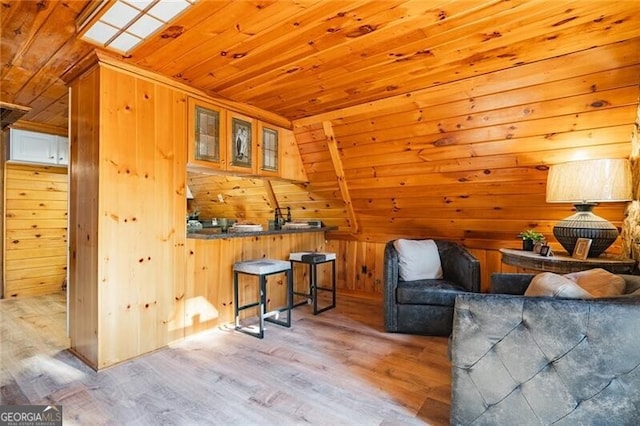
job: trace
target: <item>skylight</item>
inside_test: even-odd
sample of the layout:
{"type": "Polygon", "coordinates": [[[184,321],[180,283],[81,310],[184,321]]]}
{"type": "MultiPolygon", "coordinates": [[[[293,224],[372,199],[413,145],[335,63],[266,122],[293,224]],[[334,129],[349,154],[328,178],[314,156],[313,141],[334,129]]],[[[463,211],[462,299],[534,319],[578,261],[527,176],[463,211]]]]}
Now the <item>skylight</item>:
{"type": "Polygon", "coordinates": [[[81,15],[78,22],[78,31],[81,38],[88,42],[126,54],[131,51],[142,42],[194,4],[198,0],[102,0],[81,15]]]}

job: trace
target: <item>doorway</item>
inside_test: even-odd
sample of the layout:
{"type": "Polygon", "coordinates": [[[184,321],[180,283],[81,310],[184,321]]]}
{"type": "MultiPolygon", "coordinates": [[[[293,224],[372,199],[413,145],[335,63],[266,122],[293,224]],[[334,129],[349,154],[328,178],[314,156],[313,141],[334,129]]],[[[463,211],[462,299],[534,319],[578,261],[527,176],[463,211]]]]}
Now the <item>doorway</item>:
{"type": "MultiPolygon", "coordinates": [[[[50,307],[55,305],[55,312],[51,312],[52,318],[60,315],[60,305],[67,306],[67,260],[68,247],[67,243],[68,209],[68,172],[66,167],[8,161],[3,163],[3,217],[2,296],[3,300],[22,299],[27,303],[31,300],[34,305],[40,303],[38,298],[46,299],[50,307]]],[[[58,324],[67,335],[67,322],[56,321],[51,324],[58,324]]],[[[67,308],[63,314],[67,318],[67,308]]]]}

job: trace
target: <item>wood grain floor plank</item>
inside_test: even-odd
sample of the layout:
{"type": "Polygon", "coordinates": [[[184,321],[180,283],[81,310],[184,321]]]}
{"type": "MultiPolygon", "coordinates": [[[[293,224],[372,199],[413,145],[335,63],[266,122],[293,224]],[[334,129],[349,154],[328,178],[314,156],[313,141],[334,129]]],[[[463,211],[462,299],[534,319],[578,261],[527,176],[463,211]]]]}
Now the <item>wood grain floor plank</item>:
{"type": "Polygon", "coordinates": [[[254,425],[445,425],[449,423],[450,371],[446,338],[392,334],[383,332],[381,300],[340,294],[336,308],[314,316],[309,305],[295,308],[291,329],[268,323],[263,340],[238,333],[228,326],[194,335],[174,345],[99,372],[94,372],[68,351],[69,343],[65,333],[65,294],[0,301],[0,329],[2,340],[0,347],[0,404],[62,404],[65,424],[128,425],[227,425],[231,424],[254,425]]]}

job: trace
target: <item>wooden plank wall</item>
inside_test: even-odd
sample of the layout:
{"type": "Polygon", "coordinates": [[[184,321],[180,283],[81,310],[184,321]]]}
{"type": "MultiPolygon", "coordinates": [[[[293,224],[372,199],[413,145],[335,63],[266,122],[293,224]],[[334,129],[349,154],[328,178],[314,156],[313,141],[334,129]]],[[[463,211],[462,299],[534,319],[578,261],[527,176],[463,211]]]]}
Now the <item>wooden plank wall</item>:
{"type": "MultiPolygon", "coordinates": [[[[458,81],[397,97],[294,122],[299,149],[310,183],[304,186],[273,182],[278,205],[293,205],[296,218],[310,213],[340,227],[339,233],[329,233],[330,245],[343,259],[339,273],[339,287],[344,290],[378,294],[381,290],[382,256],[385,241],[401,237],[454,239],[469,248],[482,262],[482,287],[487,290],[491,273],[514,270],[501,263],[498,249],[502,247],[518,248],[521,243],[515,236],[522,230],[532,228],[543,232],[555,250],[562,250],[551,234],[556,221],[572,214],[573,206],[566,204],[547,204],[544,199],[548,165],[577,159],[629,157],[639,95],[640,65],[636,52],[637,43],[625,42],[458,81]],[[357,222],[354,227],[349,221],[348,206],[336,175],[335,165],[322,122],[328,119],[335,135],[341,166],[344,172],[343,187],[349,191],[349,201],[357,222]],[[605,65],[587,60],[594,55],[611,58],[605,65]]],[[[260,221],[270,218],[272,211],[264,194],[252,192],[262,185],[256,181],[236,181],[233,190],[248,198],[238,201],[232,213],[241,218],[242,204],[262,209],[254,217],[260,221]]],[[[598,206],[596,213],[622,228],[627,203],[609,203],[598,206]]],[[[211,182],[206,188],[207,194],[215,194],[226,185],[211,182]]],[[[620,239],[609,249],[611,253],[621,253],[623,243],[620,239]]]]}
{"type": "MultiPolygon", "coordinates": [[[[312,185],[336,184],[321,123],[329,119],[338,145],[346,184],[358,223],[359,233],[339,235],[334,245],[344,256],[345,270],[341,272],[343,289],[379,293],[380,244],[397,237],[454,239],[469,247],[482,262],[483,286],[487,288],[490,272],[503,270],[497,249],[501,247],[520,247],[517,233],[530,227],[542,231],[555,249],[561,249],[551,234],[554,223],[572,213],[573,206],[566,204],[547,204],[544,199],[548,165],[579,159],[602,158],[628,158],[631,152],[631,138],[638,106],[640,63],[637,50],[640,38],[458,81],[294,122],[296,133],[309,178],[312,185]],[[606,63],[590,61],[593,56],[610,58],[606,63]]],[[[627,203],[609,203],[599,205],[595,212],[621,228],[627,203]]],[[[609,252],[620,254],[622,243],[619,239],[609,252]]]]}
{"type": "Polygon", "coordinates": [[[100,347],[100,368],[159,348],[184,335],[180,330],[169,330],[168,323],[175,313],[184,293],[186,224],[184,218],[186,207],[185,187],[186,167],[185,137],[186,131],[186,94],[160,84],[104,66],[102,70],[101,123],[101,151],[99,231],[103,236],[100,240],[99,274],[100,278],[100,326],[104,334],[100,347]]]}
{"type": "Polygon", "coordinates": [[[169,324],[182,310],[186,264],[185,246],[186,232],[185,214],[186,208],[185,184],[186,172],[186,94],[150,79],[106,65],[101,65],[72,84],[72,102],[71,155],[72,190],[78,195],[71,204],[72,223],[78,228],[72,235],[71,287],[74,291],[70,306],[72,348],[95,368],[100,369],[154,350],[185,336],[182,330],[169,328],[169,324]]]}
{"type": "MultiPolygon", "coordinates": [[[[6,198],[4,187],[6,178],[5,171],[5,165],[7,153],[9,137],[9,131],[2,131],[0,137],[1,137],[0,154],[0,199],[2,200],[3,204],[0,209],[4,213],[5,200],[6,198]]],[[[0,235],[3,235],[0,239],[0,265],[4,265],[5,237],[4,228],[5,230],[5,219],[3,213],[3,217],[0,221],[0,235]]],[[[4,298],[4,266],[0,274],[0,298],[4,298]]]]}
{"type": "Polygon", "coordinates": [[[96,367],[99,361],[99,317],[98,298],[99,288],[98,261],[99,257],[98,232],[99,208],[98,200],[99,194],[100,138],[99,129],[100,115],[100,104],[99,100],[100,88],[99,69],[95,68],[73,82],[70,88],[69,175],[70,190],[69,195],[69,296],[68,313],[71,350],[82,358],[90,365],[96,367]]]}
{"type": "Polygon", "coordinates": [[[67,263],[67,201],[68,195],[67,168],[59,167],[7,163],[5,173],[6,196],[4,206],[4,215],[6,224],[4,265],[4,297],[8,298],[49,294],[66,289],[67,263]]]}

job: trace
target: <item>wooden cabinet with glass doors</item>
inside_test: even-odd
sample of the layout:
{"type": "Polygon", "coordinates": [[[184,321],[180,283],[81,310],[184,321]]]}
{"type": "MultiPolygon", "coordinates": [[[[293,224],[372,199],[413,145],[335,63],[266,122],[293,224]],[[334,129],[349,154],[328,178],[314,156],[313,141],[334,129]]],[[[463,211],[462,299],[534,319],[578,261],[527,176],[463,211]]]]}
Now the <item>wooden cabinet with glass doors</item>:
{"type": "Polygon", "coordinates": [[[188,168],[192,171],[209,172],[246,176],[259,176],[299,182],[308,182],[293,131],[257,119],[195,98],[188,98],[188,168]]]}

